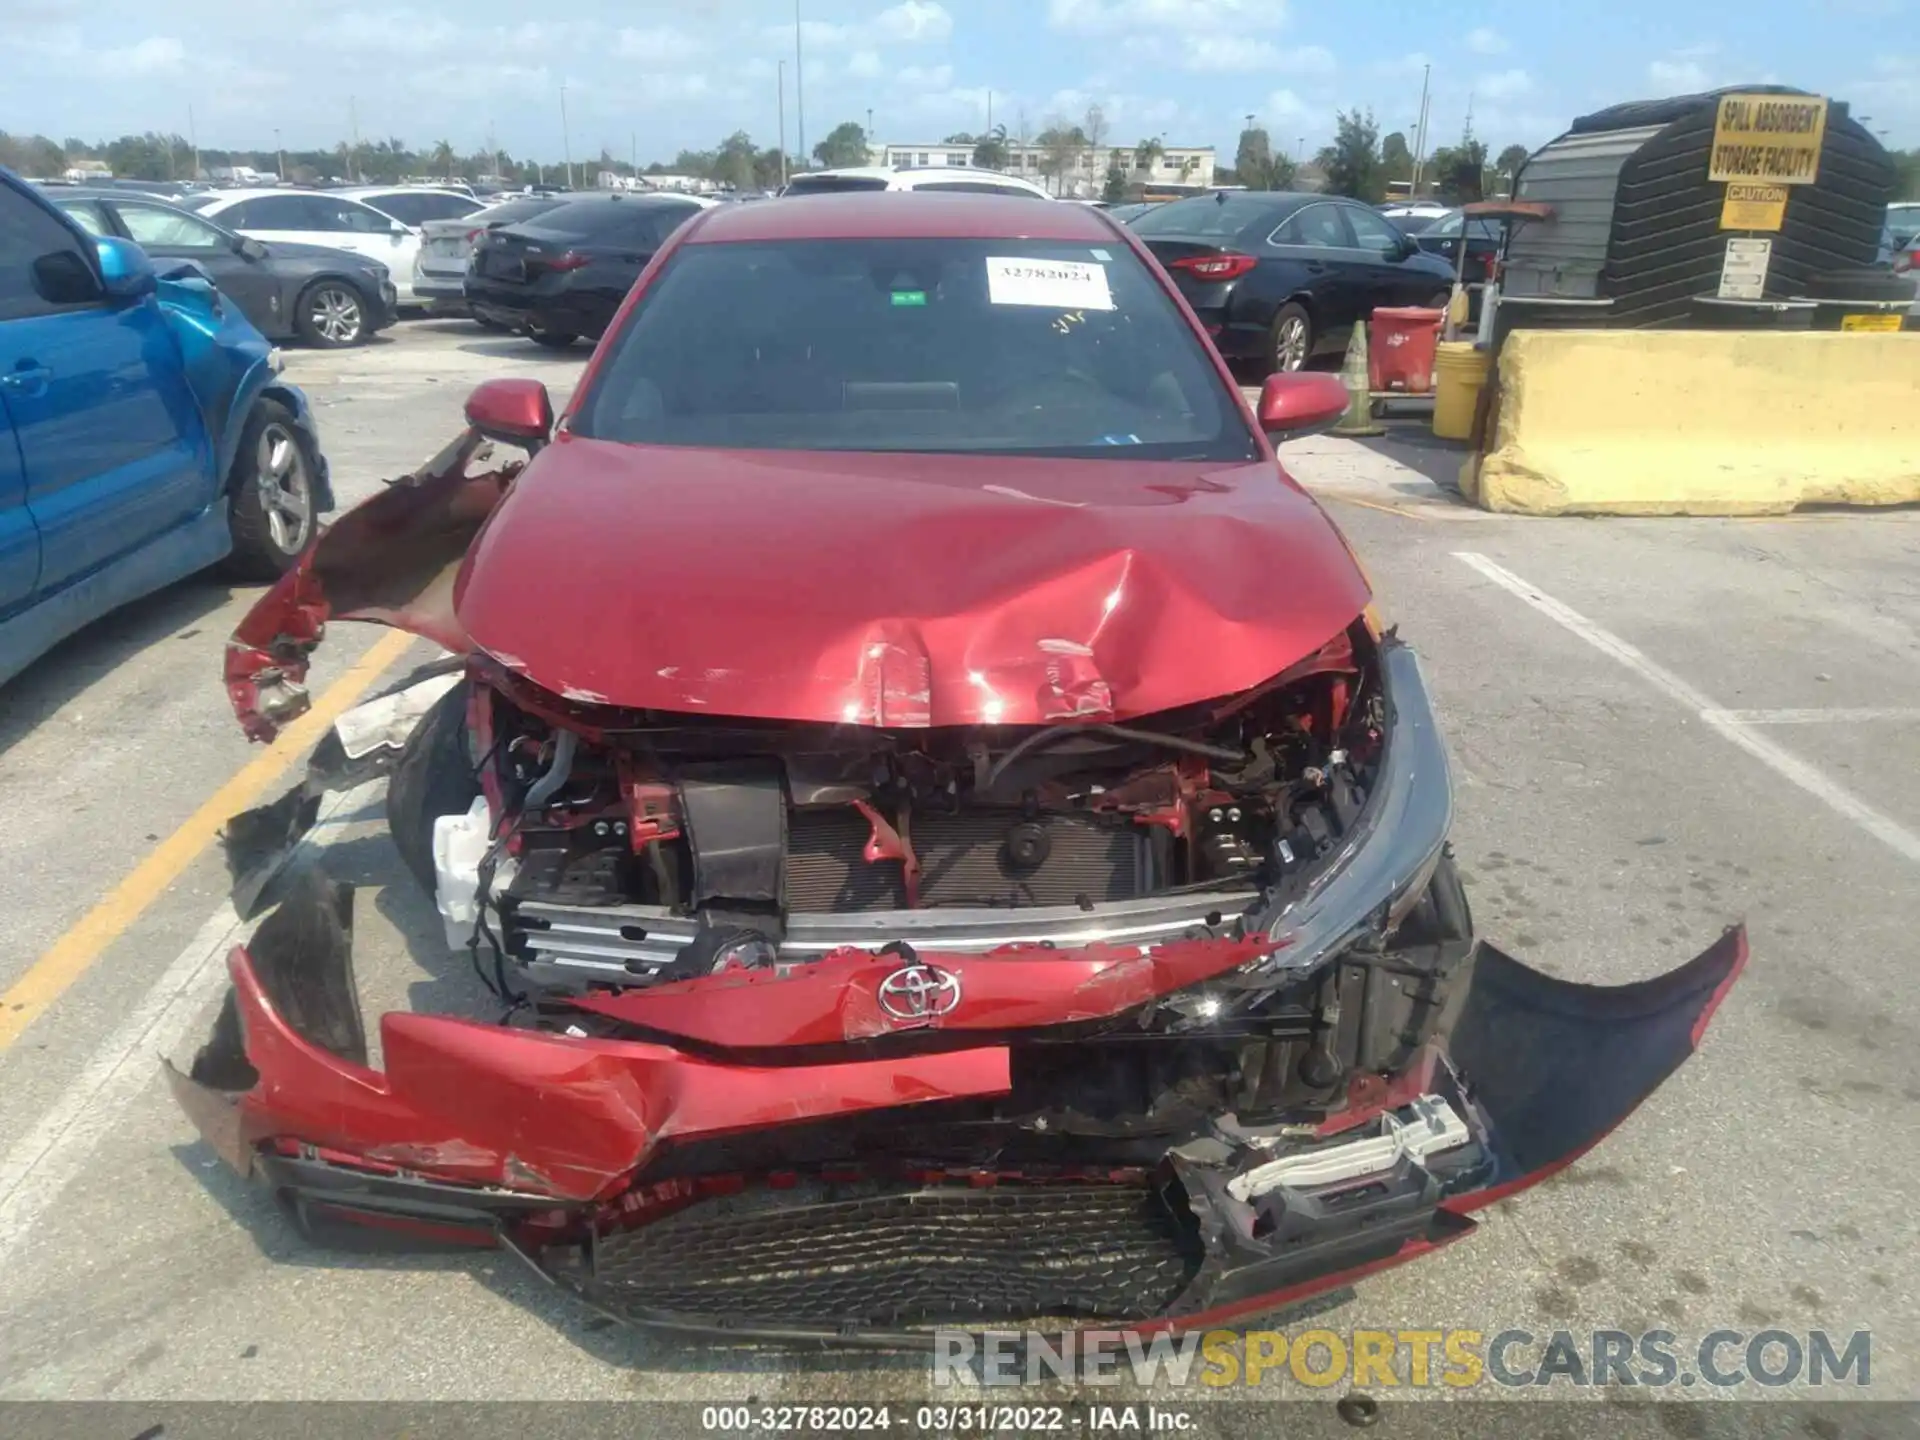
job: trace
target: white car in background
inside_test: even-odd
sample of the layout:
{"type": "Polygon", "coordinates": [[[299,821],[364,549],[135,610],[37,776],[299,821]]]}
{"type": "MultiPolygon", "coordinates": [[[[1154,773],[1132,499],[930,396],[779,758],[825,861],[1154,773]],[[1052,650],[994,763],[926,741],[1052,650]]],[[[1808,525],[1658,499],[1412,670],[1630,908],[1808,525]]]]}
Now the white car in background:
{"type": "Polygon", "coordinates": [[[344,192],[283,189],[234,189],[190,196],[183,204],[230,230],[262,240],[314,245],[345,251],[382,263],[390,271],[400,306],[413,305],[412,279],[420,246],[419,230],[344,192]]]}
{"type": "Polygon", "coordinates": [[[855,167],[803,172],[793,176],[781,194],[785,196],[866,191],[909,191],[990,194],[1050,200],[1055,198],[1033,181],[991,170],[957,166],[929,166],[896,169],[884,167],[855,167]]]}

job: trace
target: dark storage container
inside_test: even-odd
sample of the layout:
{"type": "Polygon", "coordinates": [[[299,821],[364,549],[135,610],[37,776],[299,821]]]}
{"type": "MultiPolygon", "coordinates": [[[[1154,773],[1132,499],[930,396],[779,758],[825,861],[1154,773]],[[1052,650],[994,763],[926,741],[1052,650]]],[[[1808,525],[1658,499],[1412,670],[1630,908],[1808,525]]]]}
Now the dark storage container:
{"type": "Polygon", "coordinates": [[[1757,301],[1722,299],[1715,296],[1698,296],[1690,302],[1689,328],[1724,329],[1806,330],[1813,327],[1817,303],[1811,300],[1757,301]]]}
{"type": "Polygon", "coordinates": [[[1521,329],[1606,329],[1611,323],[1612,302],[1606,299],[1578,298],[1559,296],[1513,296],[1502,293],[1497,299],[1491,339],[1493,352],[1498,355],[1508,335],[1521,329]]]}
{"type": "MultiPolygon", "coordinates": [[[[1617,106],[1577,120],[1569,131],[1532,156],[1519,174],[1516,199],[1544,201],[1554,207],[1554,220],[1520,227],[1509,244],[1503,284],[1508,293],[1614,300],[1609,325],[1627,328],[1701,324],[1696,298],[1716,296],[1728,237],[1742,233],[1719,228],[1726,185],[1707,180],[1718,102],[1726,94],[1806,95],[1788,87],[1750,85],[1668,100],[1617,106]]],[[[1888,153],[1839,101],[1829,101],[1817,179],[1789,187],[1782,229],[1774,235],[1763,300],[1786,300],[1807,296],[1809,279],[1822,272],[1873,265],[1896,173],[1888,153]]]]}

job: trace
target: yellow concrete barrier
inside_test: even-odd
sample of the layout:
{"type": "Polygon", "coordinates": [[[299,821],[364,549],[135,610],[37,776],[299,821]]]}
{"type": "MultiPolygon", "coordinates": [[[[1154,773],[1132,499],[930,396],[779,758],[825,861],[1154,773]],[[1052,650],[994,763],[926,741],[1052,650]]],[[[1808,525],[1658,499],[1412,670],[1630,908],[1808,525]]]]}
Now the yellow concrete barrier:
{"type": "Polygon", "coordinates": [[[1536,514],[1770,514],[1813,503],[1881,505],[1920,501],[1920,333],[1540,330],[1514,332],[1501,350],[1498,423],[1486,455],[1462,469],[1466,497],[1489,510],[1536,514]]]}

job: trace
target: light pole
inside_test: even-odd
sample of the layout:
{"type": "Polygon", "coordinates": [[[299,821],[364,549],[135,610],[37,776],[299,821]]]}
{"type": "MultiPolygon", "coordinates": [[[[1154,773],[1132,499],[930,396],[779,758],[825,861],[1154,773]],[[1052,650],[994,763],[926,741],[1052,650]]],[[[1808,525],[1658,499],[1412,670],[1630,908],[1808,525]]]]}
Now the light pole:
{"type": "Polygon", "coordinates": [[[281,131],[279,127],[275,127],[274,132],[276,140],[276,148],[278,163],[278,172],[280,181],[284,184],[286,179],[286,171],[284,151],[281,139],[281,131]]]}
{"type": "Polygon", "coordinates": [[[1423,74],[1423,89],[1418,123],[1416,133],[1416,146],[1409,188],[1409,199],[1418,199],[1426,148],[1429,110],[1429,86],[1431,65],[1428,64],[1423,74]]]}
{"type": "Polygon", "coordinates": [[[796,117],[798,158],[800,166],[804,169],[807,163],[804,122],[804,80],[801,13],[800,0],[795,0],[796,117]]]}
{"type": "Polygon", "coordinates": [[[786,186],[788,177],[788,154],[786,147],[784,92],[784,80],[785,60],[778,62],[778,117],[780,168],[780,181],[783,190],[786,186]]]}
{"type": "Polygon", "coordinates": [[[873,142],[873,109],[869,106],[866,111],[867,126],[865,134],[869,151],[869,158],[871,158],[871,150],[873,142]]]}
{"type": "Polygon", "coordinates": [[[559,97],[563,131],[563,155],[566,167],[567,187],[571,190],[575,186],[573,166],[571,159],[570,142],[566,104],[566,86],[563,82],[559,88],[559,97]]]}

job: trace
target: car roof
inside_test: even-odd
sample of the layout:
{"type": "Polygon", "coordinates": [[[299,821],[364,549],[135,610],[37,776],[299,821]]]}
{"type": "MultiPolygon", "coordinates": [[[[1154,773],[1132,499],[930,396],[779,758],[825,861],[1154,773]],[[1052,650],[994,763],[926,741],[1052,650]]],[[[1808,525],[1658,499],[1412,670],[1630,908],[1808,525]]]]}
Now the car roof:
{"type": "Polygon", "coordinates": [[[1046,195],[1044,188],[1022,177],[983,167],[974,166],[929,165],[925,166],[864,166],[842,167],[798,172],[792,178],[793,182],[817,178],[878,180],[905,189],[917,188],[921,182],[935,182],[945,179],[982,180],[1006,184],[1046,195]]]}
{"type": "Polygon", "coordinates": [[[857,191],[786,197],[774,204],[721,207],[712,211],[686,235],[686,244],[798,239],[943,238],[1029,239],[1094,243],[1112,241],[1119,227],[1101,211],[1079,206],[1037,206],[1025,197],[969,193],[857,191]]]}
{"type": "Polygon", "coordinates": [[[223,189],[197,194],[194,198],[208,203],[221,205],[248,199],[270,196],[299,195],[321,195],[332,193],[304,187],[256,187],[223,189]]]}
{"type": "Polygon", "coordinates": [[[327,193],[346,195],[350,198],[361,198],[376,195],[420,194],[441,195],[465,199],[477,198],[463,191],[441,186],[398,184],[383,186],[360,186],[344,187],[327,193]]]}
{"type": "Polygon", "coordinates": [[[120,202],[136,201],[155,204],[189,213],[168,196],[150,191],[80,185],[61,188],[49,196],[57,201],[69,198],[93,199],[120,202]]]}

